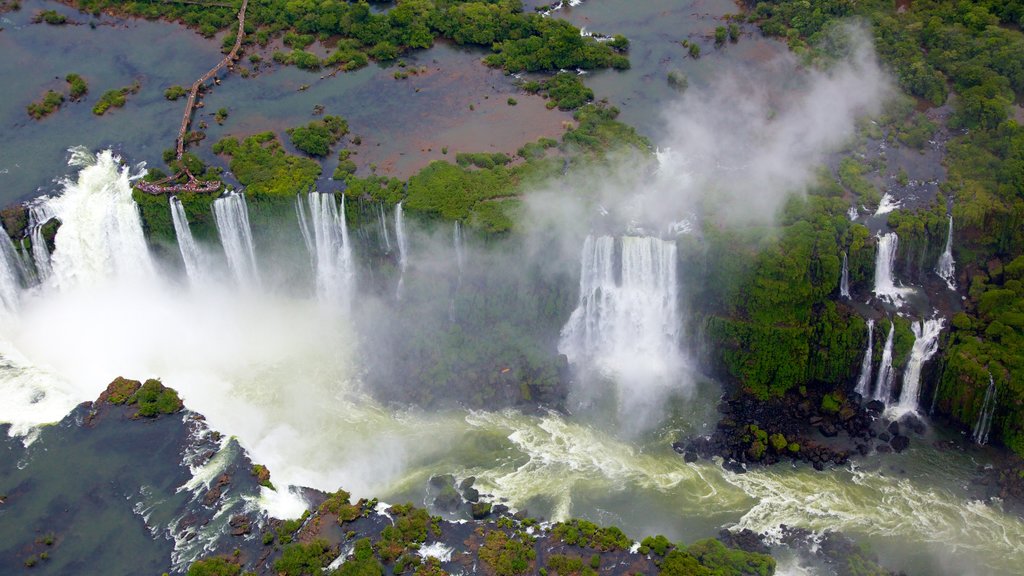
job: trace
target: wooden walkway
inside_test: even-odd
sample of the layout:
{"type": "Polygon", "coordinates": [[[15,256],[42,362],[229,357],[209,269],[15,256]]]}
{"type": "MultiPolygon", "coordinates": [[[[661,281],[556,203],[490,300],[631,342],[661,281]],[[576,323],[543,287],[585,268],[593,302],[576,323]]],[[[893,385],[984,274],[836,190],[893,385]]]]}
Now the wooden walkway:
{"type": "MultiPolygon", "coordinates": [[[[222,69],[226,66],[230,69],[236,60],[244,38],[244,26],[248,0],[244,0],[238,13],[238,29],[235,43],[228,55],[191,85],[181,125],[176,142],[176,159],[180,162],[184,154],[185,140],[199,93],[203,85],[212,78],[222,69]]],[[[146,193],[157,195],[161,194],[187,191],[194,192],[213,192],[220,188],[220,181],[200,181],[183,165],[182,172],[157,182],[141,183],[136,187],[146,193]],[[183,176],[187,178],[186,184],[166,184],[183,176]]]]}

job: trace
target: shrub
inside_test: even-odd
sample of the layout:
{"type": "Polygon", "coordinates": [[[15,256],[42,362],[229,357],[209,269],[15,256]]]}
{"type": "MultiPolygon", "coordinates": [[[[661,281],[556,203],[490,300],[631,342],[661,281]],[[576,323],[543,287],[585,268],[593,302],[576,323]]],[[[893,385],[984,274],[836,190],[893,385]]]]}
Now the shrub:
{"type": "Polygon", "coordinates": [[[164,95],[166,99],[174,101],[186,95],[188,91],[183,87],[179,85],[174,85],[165,90],[164,95]]]}
{"type": "Polygon", "coordinates": [[[69,92],[72,100],[77,100],[83,97],[88,91],[88,86],[85,80],[79,75],[73,73],[66,76],[66,81],[69,85],[69,92]]]}

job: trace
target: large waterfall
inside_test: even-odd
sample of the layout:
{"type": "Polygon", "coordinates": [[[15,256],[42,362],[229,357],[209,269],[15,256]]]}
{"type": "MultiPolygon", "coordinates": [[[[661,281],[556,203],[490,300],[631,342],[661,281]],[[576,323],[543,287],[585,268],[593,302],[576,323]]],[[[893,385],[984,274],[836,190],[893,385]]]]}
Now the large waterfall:
{"type": "Polygon", "coordinates": [[[950,214],[948,229],[947,238],[944,250],[939,259],[936,271],[937,275],[945,281],[950,290],[956,290],[955,277],[955,263],[951,252],[953,235],[953,218],[950,214]]]}
{"type": "Polygon", "coordinates": [[[874,319],[868,319],[867,323],[868,341],[867,347],[856,386],[855,391],[860,394],[862,398],[868,398],[871,390],[873,344],[874,319]]]}
{"type": "Polygon", "coordinates": [[[324,301],[342,304],[347,304],[350,298],[355,276],[354,266],[345,213],[344,197],[342,197],[340,212],[334,194],[313,192],[306,195],[306,204],[302,199],[302,195],[297,196],[296,205],[300,226],[314,266],[318,298],[324,301]],[[306,215],[307,207],[308,203],[309,221],[306,215]]]}
{"type": "Polygon", "coordinates": [[[383,203],[378,205],[379,226],[380,225],[381,232],[385,245],[386,252],[390,253],[391,247],[390,237],[385,216],[384,207],[383,203]]]}
{"type": "Polygon", "coordinates": [[[94,156],[83,148],[73,149],[70,165],[81,167],[76,180],[66,179],[62,182],[63,192],[58,196],[45,200],[45,211],[62,222],[60,231],[55,240],[55,249],[51,259],[52,269],[52,283],[58,288],[107,282],[113,277],[151,278],[154,272],[137,207],[132,197],[131,181],[141,175],[131,173],[111,151],[104,151],[94,156]]]}
{"type": "Polygon", "coordinates": [[[997,389],[991,374],[989,374],[989,384],[987,388],[979,414],[978,419],[974,425],[972,437],[976,444],[981,445],[985,445],[988,441],[997,400],[997,389]]]}
{"type": "Polygon", "coordinates": [[[909,290],[896,286],[894,279],[894,262],[897,254],[898,240],[896,233],[889,233],[878,236],[875,270],[875,282],[874,293],[877,297],[887,300],[891,303],[898,305],[903,295],[909,290]]]}
{"type": "Polygon", "coordinates": [[[890,327],[883,350],[883,353],[875,386],[874,399],[879,400],[888,405],[891,400],[894,377],[892,362],[895,328],[895,323],[890,321],[890,327]]]}
{"type": "Polygon", "coordinates": [[[841,297],[849,299],[851,298],[849,283],[848,257],[846,252],[843,252],[843,258],[841,276],[840,293],[841,297]]]}
{"type": "Polygon", "coordinates": [[[912,324],[912,329],[915,339],[905,371],[897,409],[904,412],[917,410],[920,391],[920,379],[923,366],[938,350],[938,337],[943,326],[943,320],[940,318],[916,322],[912,324]]]}
{"type": "Polygon", "coordinates": [[[171,196],[169,200],[173,224],[178,243],[179,250],[181,254],[187,275],[190,281],[194,283],[199,283],[205,280],[206,269],[204,260],[205,256],[193,238],[183,204],[176,196],[171,196]]]}
{"type": "Polygon", "coordinates": [[[681,365],[678,343],[680,322],[677,299],[676,248],[674,243],[651,237],[624,237],[618,242],[610,236],[589,237],[585,241],[581,258],[580,292],[577,307],[562,330],[559,348],[576,367],[592,370],[615,381],[620,389],[620,406],[642,402],[652,394],[679,385],[675,377],[681,365]]]}
{"type": "Polygon", "coordinates": [[[395,230],[399,253],[399,269],[400,274],[396,292],[396,298],[401,299],[404,285],[405,273],[407,266],[408,248],[404,222],[404,215],[401,201],[396,205],[395,214],[395,230]]]}
{"type": "Polygon", "coordinates": [[[237,282],[244,287],[253,287],[259,285],[259,278],[254,247],[244,194],[236,192],[229,192],[213,202],[213,210],[217,229],[231,271],[237,282]]]}

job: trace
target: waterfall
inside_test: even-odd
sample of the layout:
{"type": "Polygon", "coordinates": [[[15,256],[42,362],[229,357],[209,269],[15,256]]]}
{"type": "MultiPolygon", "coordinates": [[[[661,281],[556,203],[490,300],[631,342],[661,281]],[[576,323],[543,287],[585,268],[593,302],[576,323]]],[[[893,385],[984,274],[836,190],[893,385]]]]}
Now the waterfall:
{"type": "Polygon", "coordinates": [[[979,414],[979,417],[973,428],[973,438],[976,444],[981,445],[987,444],[991,430],[992,422],[996,406],[997,392],[993,377],[990,372],[989,377],[989,384],[987,388],[979,414]]]}
{"type": "Polygon", "coordinates": [[[461,226],[460,221],[455,221],[453,231],[453,242],[454,252],[457,269],[457,279],[450,299],[449,314],[449,318],[451,322],[455,323],[455,300],[462,283],[464,263],[464,253],[461,226]]]}
{"type": "Polygon", "coordinates": [[[902,296],[909,290],[895,285],[893,273],[898,244],[898,237],[894,232],[878,236],[875,270],[875,281],[874,294],[878,297],[889,301],[894,304],[899,304],[902,296]]]}
{"type": "Polygon", "coordinates": [[[259,285],[259,278],[245,197],[243,193],[230,191],[213,202],[213,210],[217,229],[231,271],[238,283],[245,288],[259,285]]]}
{"type": "Polygon", "coordinates": [[[876,382],[875,389],[874,399],[879,400],[888,405],[891,400],[892,392],[892,386],[894,379],[894,373],[892,365],[893,346],[894,342],[895,323],[890,321],[890,328],[884,345],[882,358],[876,382]]]}
{"type": "Polygon", "coordinates": [[[39,283],[44,283],[52,274],[50,255],[42,230],[43,226],[52,219],[54,215],[48,203],[49,197],[33,202],[28,208],[28,227],[31,243],[32,258],[39,283]]]}
{"type": "Polygon", "coordinates": [[[616,240],[610,236],[592,237],[586,238],[581,257],[580,293],[577,307],[562,330],[559,349],[574,364],[596,368],[599,372],[617,379],[620,385],[628,388],[627,396],[645,395],[654,386],[678,385],[673,377],[680,364],[678,346],[680,320],[677,301],[676,248],[674,243],[650,237],[623,237],[619,243],[620,253],[616,270],[616,240]]]}
{"type": "Polygon", "coordinates": [[[860,394],[862,398],[868,398],[871,391],[872,363],[873,349],[873,339],[874,319],[868,319],[867,323],[868,341],[867,347],[856,386],[855,391],[860,394]]]}
{"type": "Polygon", "coordinates": [[[20,298],[20,294],[23,284],[24,274],[19,256],[10,238],[4,230],[0,229],[0,278],[0,308],[9,312],[17,309],[20,298]]]}
{"type": "Polygon", "coordinates": [[[401,299],[404,285],[404,278],[407,265],[407,254],[408,250],[407,241],[404,224],[404,217],[402,203],[401,201],[396,205],[395,214],[395,224],[399,253],[399,263],[400,273],[399,280],[396,291],[396,299],[401,299]]]}
{"type": "Polygon", "coordinates": [[[951,252],[953,235],[953,220],[952,215],[949,215],[949,221],[947,237],[945,248],[939,259],[936,270],[937,275],[945,281],[950,290],[956,290],[955,277],[954,260],[951,252]]]}
{"type": "Polygon", "coordinates": [[[301,234],[308,253],[310,254],[311,264],[314,272],[316,268],[316,249],[308,221],[303,201],[303,193],[296,194],[295,204],[296,212],[301,234]]]}
{"type": "Polygon", "coordinates": [[[305,207],[300,194],[296,204],[301,228],[314,265],[318,297],[323,301],[347,305],[351,294],[355,273],[352,253],[345,216],[345,200],[342,196],[340,211],[333,193],[312,192],[306,195],[310,217],[307,222],[305,207]]]}
{"type": "Polygon", "coordinates": [[[175,196],[171,196],[169,200],[174,228],[179,248],[189,280],[194,283],[202,282],[205,278],[204,255],[192,235],[187,217],[182,202],[175,196]]]}
{"type": "MultiPolygon", "coordinates": [[[[72,149],[71,166],[82,167],[75,180],[67,179],[62,180],[63,192],[58,196],[42,200],[41,214],[49,214],[63,223],[55,239],[55,248],[50,260],[50,282],[59,288],[108,282],[112,277],[130,277],[146,279],[154,277],[154,268],[145,239],[138,209],[132,197],[132,181],[142,174],[130,174],[128,167],[121,165],[121,159],[108,150],[94,156],[83,148],[72,149]]],[[[33,233],[33,250],[46,247],[40,235],[33,233]]]]}
{"type": "Polygon", "coordinates": [[[379,211],[379,222],[381,233],[385,243],[385,248],[387,253],[390,253],[391,247],[390,238],[386,221],[383,202],[378,205],[379,211]]]}
{"type": "Polygon", "coordinates": [[[913,323],[912,328],[915,338],[910,357],[904,372],[902,387],[897,408],[901,411],[912,411],[917,410],[920,391],[920,381],[922,366],[938,351],[938,337],[943,326],[943,320],[940,318],[913,323]]]}
{"type": "Polygon", "coordinates": [[[849,299],[851,298],[849,286],[849,279],[848,260],[847,253],[843,252],[843,258],[840,289],[841,297],[849,299]]]}

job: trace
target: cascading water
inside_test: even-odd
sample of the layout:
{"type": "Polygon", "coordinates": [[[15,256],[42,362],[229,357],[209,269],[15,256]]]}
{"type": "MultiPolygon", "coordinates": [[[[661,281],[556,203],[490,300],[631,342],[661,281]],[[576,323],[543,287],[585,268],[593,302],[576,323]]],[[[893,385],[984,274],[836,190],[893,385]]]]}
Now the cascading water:
{"type": "Polygon", "coordinates": [[[379,222],[382,236],[384,240],[386,252],[390,253],[391,249],[390,237],[386,221],[383,202],[378,205],[379,222]]]}
{"type": "MultiPolygon", "coordinates": [[[[62,183],[64,191],[58,196],[42,200],[47,205],[42,209],[63,223],[55,240],[55,249],[50,260],[52,267],[51,282],[59,288],[108,282],[112,277],[131,278],[151,278],[155,273],[144,235],[138,209],[132,197],[131,181],[140,177],[143,173],[131,174],[127,166],[122,166],[119,158],[108,150],[94,156],[83,148],[72,149],[71,166],[81,167],[76,180],[65,179],[62,183]]],[[[42,241],[33,245],[46,246],[42,241]]]]}
{"type": "Polygon", "coordinates": [[[31,252],[37,278],[40,283],[44,283],[52,274],[50,255],[42,230],[43,226],[54,217],[46,198],[33,202],[28,208],[29,219],[28,228],[31,241],[31,252]]]}
{"type": "Polygon", "coordinates": [[[987,444],[991,430],[992,422],[996,406],[997,394],[998,392],[993,377],[989,373],[989,384],[987,388],[979,414],[979,418],[973,428],[973,439],[976,444],[981,445],[987,444]]]}
{"type": "Polygon", "coordinates": [[[681,366],[678,345],[680,322],[677,299],[676,248],[675,243],[651,237],[623,237],[619,243],[620,253],[616,270],[616,240],[610,236],[588,237],[584,243],[581,259],[580,293],[577,307],[562,330],[559,349],[573,364],[599,373],[614,380],[620,388],[620,405],[645,401],[655,393],[679,385],[674,377],[681,366]]]}
{"type": "Polygon", "coordinates": [[[894,371],[892,365],[893,347],[894,343],[895,323],[890,321],[890,328],[884,345],[883,352],[875,387],[874,399],[879,400],[885,404],[888,405],[891,400],[892,392],[892,386],[894,379],[894,371]]]}
{"type": "Polygon", "coordinates": [[[868,398],[871,391],[873,344],[873,339],[874,319],[868,319],[867,323],[868,341],[867,347],[856,386],[855,391],[860,394],[862,398],[868,398]]]}
{"type": "Polygon", "coordinates": [[[920,391],[920,379],[923,366],[938,350],[938,337],[943,326],[942,318],[938,318],[913,323],[911,327],[915,337],[909,360],[905,369],[900,397],[896,408],[902,412],[907,412],[917,410],[920,391]]]}
{"type": "Polygon", "coordinates": [[[259,277],[247,208],[244,194],[232,191],[214,201],[213,208],[217,230],[231,271],[237,282],[244,287],[259,286],[259,277]]]}
{"type": "Polygon", "coordinates": [[[349,301],[355,275],[351,245],[349,241],[345,210],[344,197],[342,197],[340,212],[334,194],[329,193],[310,192],[306,197],[310,218],[307,224],[306,210],[300,195],[297,199],[297,208],[300,226],[314,265],[318,297],[323,301],[346,305],[349,301]]]}
{"type": "Polygon", "coordinates": [[[951,252],[953,235],[953,219],[951,214],[949,220],[947,239],[944,250],[939,259],[936,270],[936,274],[945,281],[950,290],[956,290],[955,277],[955,263],[951,252]]]}
{"type": "Polygon", "coordinates": [[[840,290],[841,297],[850,299],[851,297],[849,286],[848,256],[844,251],[843,256],[840,290]]]}
{"type": "Polygon", "coordinates": [[[894,279],[894,262],[897,254],[898,240],[897,234],[893,232],[878,236],[875,270],[875,279],[874,294],[878,297],[889,301],[894,304],[899,304],[903,295],[909,291],[905,288],[896,286],[894,279]]]}
{"type": "Polygon", "coordinates": [[[205,256],[192,236],[188,220],[182,202],[175,196],[171,196],[169,200],[173,223],[180,251],[188,278],[194,284],[204,281],[206,276],[205,265],[205,256]]]}
{"type": "Polygon", "coordinates": [[[453,244],[457,270],[457,279],[450,299],[449,312],[449,318],[451,322],[455,323],[455,300],[462,283],[464,260],[464,251],[460,221],[456,221],[453,230],[453,244]]]}
{"type": "Polygon", "coordinates": [[[296,194],[295,204],[296,212],[301,234],[305,245],[310,256],[312,268],[315,270],[316,266],[315,253],[316,249],[308,221],[303,201],[303,193],[296,194]]]}
{"type": "Polygon", "coordinates": [[[24,274],[19,256],[10,238],[5,231],[0,230],[0,268],[0,308],[10,313],[17,309],[23,284],[24,274]]]}
{"type": "Polygon", "coordinates": [[[400,202],[396,205],[395,214],[395,229],[399,252],[399,264],[400,274],[396,292],[396,299],[401,299],[404,285],[404,278],[407,265],[407,254],[408,250],[406,234],[404,224],[404,216],[402,202],[400,202]]]}

